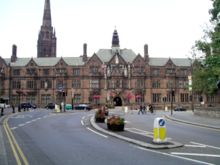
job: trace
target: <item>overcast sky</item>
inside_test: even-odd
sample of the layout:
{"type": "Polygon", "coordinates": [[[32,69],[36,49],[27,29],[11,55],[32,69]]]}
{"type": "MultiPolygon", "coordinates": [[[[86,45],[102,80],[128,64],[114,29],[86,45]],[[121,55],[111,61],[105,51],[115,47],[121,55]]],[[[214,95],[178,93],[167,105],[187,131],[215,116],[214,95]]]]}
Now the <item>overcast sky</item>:
{"type": "MultiPolygon", "coordinates": [[[[57,43],[57,57],[62,57],[80,56],[83,52],[83,43],[87,43],[89,57],[100,49],[111,49],[112,34],[115,28],[117,29],[119,36],[121,48],[132,49],[136,54],[139,53],[143,56],[144,48],[144,44],[149,44],[149,57],[173,57],[186,58],[194,42],[203,36],[203,30],[209,22],[210,16],[207,11],[213,6],[210,0],[50,0],[51,4],[52,25],[56,29],[57,43]]],[[[11,54],[12,44],[16,44],[18,48],[17,57],[37,57],[37,40],[39,31],[42,23],[44,4],[45,0],[0,0],[0,56],[4,58],[10,58],[11,54]]]]}

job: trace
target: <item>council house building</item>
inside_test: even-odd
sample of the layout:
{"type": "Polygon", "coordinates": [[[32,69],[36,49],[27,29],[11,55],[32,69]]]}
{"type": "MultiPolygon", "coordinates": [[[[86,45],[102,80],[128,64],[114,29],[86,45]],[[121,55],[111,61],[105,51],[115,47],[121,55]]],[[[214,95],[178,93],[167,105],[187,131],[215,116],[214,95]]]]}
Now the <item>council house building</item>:
{"type": "MultiPolygon", "coordinates": [[[[51,17],[50,0],[45,0],[43,20],[38,37],[37,44],[37,58],[22,58],[17,55],[17,49],[16,45],[12,45],[12,53],[11,58],[4,58],[0,57],[0,97],[7,99],[16,106],[22,102],[31,102],[37,104],[38,107],[42,107],[51,102],[59,104],[63,102],[71,104],[84,103],[89,103],[93,105],[99,105],[106,104],[118,106],[138,106],[141,104],[151,104],[158,109],[170,108],[171,103],[175,106],[180,105],[188,109],[192,108],[192,99],[193,97],[193,104],[199,104],[199,95],[194,93],[192,97],[192,91],[189,90],[189,77],[192,71],[192,61],[187,58],[154,58],[149,56],[148,47],[147,43],[143,47],[143,55],[137,54],[131,49],[122,49],[120,46],[119,34],[115,28],[111,39],[106,38],[112,42],[108,49],[101,49],[89,57],[87,54],[87,44],[83,44],[83,48],[82,55],[77,57],[59,57],[56,55],[57,43],[56,33],[52,25],[51,17]]],[[[204,97],[204,101],[214,102],[218,101],[214,95],[213,97],[204,97]]]]}

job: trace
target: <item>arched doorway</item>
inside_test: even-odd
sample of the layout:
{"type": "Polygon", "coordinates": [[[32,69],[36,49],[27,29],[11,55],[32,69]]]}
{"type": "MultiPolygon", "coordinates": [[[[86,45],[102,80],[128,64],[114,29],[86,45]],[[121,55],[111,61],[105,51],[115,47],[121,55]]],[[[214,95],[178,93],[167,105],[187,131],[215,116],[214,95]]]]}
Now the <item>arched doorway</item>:
{"type": "Polygon", "coordinates": [[[115,106],[122,106],[122,99],[119,97],[115,97],[113,100],[115,106]]]}

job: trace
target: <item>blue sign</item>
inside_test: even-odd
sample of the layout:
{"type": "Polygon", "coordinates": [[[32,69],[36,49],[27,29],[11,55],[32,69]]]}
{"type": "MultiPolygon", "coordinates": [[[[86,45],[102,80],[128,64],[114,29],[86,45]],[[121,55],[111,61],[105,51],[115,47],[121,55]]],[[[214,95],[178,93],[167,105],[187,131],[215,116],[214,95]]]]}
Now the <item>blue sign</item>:
{"type": "Polygon", "coordinates": [[[165,120],[164,119],[160,119],[159,121],[159,125],[162,126],[166,125],[165,124],[165,120]]]}

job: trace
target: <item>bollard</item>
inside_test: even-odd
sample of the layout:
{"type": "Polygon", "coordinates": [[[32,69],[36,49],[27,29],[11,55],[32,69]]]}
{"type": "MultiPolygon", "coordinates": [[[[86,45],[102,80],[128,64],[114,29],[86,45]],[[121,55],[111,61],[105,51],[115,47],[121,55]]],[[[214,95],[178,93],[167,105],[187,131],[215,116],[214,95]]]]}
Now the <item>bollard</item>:
{"type": "Polygon", "coordinates": [[[167,142],[166,133],[166,123],[164,118],[157,117],[159,118],[155,118],[154,121],[154,136],[153,141],[154,143],[158,143],[162,144],[160,143],[165,143],[167,142]]]}
{"type": "Polygon", "coordinates": [[[56,104],[55,105],[55,112],[60,113],[60,106],[56,104]]]}

